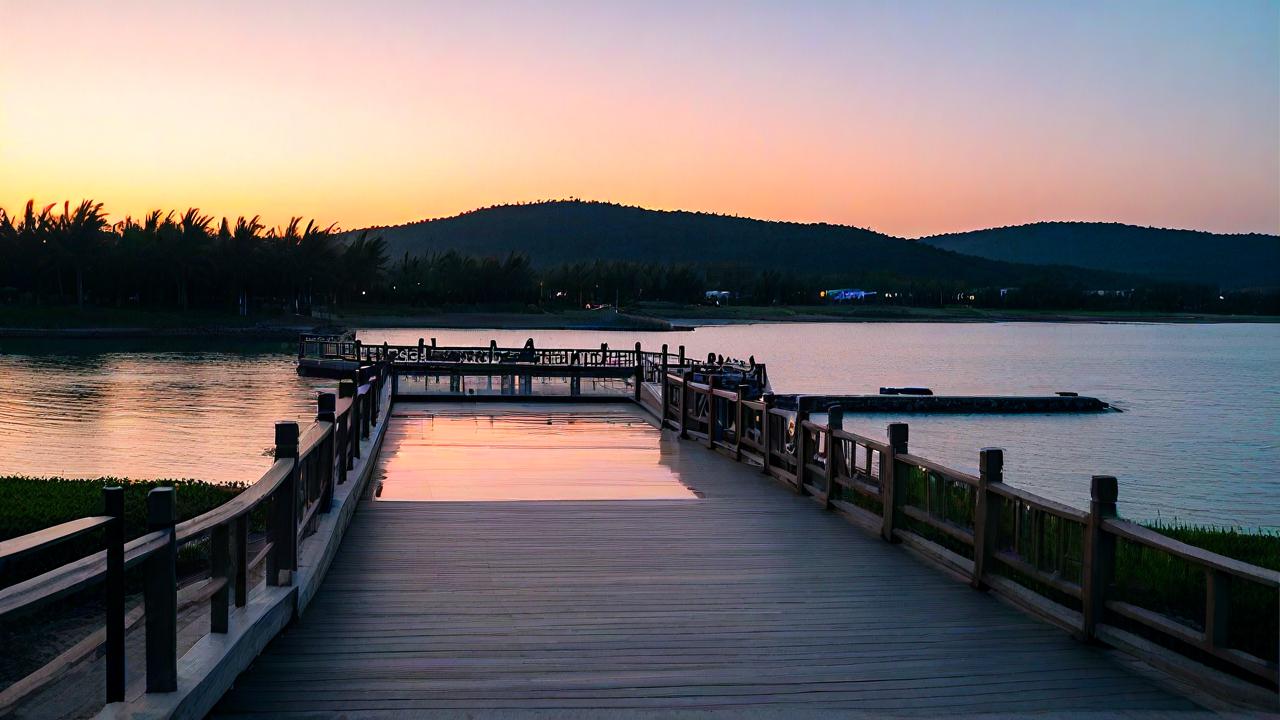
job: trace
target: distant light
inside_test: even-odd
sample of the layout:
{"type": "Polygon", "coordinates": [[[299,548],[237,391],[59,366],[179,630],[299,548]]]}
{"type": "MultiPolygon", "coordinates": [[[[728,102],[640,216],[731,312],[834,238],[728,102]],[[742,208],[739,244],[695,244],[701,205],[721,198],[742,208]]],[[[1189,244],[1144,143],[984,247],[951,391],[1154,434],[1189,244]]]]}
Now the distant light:
{"type": "Polygon", "coordinates": [[[362,296],[365,295],[366,295],[366,291],[362,290],[361,292],[362,296]]]}
{"type": "Polygon", "coordinates": [[[1225,300],[1225,297],[1222,295],[1220,295],[1219,298],[1219,300],[1225,300]]]}

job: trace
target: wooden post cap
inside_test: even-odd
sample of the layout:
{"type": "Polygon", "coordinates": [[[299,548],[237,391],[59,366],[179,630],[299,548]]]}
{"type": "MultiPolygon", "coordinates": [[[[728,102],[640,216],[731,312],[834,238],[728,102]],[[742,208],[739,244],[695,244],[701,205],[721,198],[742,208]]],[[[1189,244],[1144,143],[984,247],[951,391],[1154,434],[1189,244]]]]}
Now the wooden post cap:
{"type": "Polygon", "coordinates": [[[288,450],[296,452],[299,439],[299,427],[297,422],[291,421],[278,421],[275,425],[275,442],[277,453],[279,459],[281,450],[288,450]]]}
{"type": "Polygon", "coordinates": [[[1098,502],[1114,504],[1117,500],[1118,496],[1118,482],[1115,476],[1096,475],[1091,477],[1091,499],[1098,502]]]}
{"type": "Polygon", "coordinates": [[[124,489],[120,486],[103,487],[104,514],[109,516],[118,517],[123,517],[124,507],[124,489]]]}
{"type": "Polygon", "coordinates": [[[829,429],[843,429],[844,409],[838,405],[833,405],[827,409],[828,422],[827,424],[829,429]]]}
{"type": "Polygon", "coordinates": [[[909,431],[907,423],[890,423],[887,428],[888,440],[890,446],[897,452],[906,452],[908,447],[909,431]]]}
{"type": "Polygon", "coordinates": [[[147,517],[148,527],[153,530],[170,527],[176,523],[176,515],[175,492],[173,487],[160,487],[151,489],[147,496],[147,517]]]}
{"type": "Polygon", "coordinates": [[[332,415],[336,409],[336,395],[331,392],[319,392],[317,395],[317,406],[319,414],[328,414],[332,415]]]}
{"type": "Polygon", "coordinates": [[[353,397],[355,394],[355,381],[347,379],[339,381],[338,393],[339,397],[353,397]]]}
{"type": "Polygon", "coordinates": [[[987,476],[998,476],[1002,471],[1004,460],[1004,449],[996,447],[987,447],[980,450],[979,468],[982,475],[987,476]]]}

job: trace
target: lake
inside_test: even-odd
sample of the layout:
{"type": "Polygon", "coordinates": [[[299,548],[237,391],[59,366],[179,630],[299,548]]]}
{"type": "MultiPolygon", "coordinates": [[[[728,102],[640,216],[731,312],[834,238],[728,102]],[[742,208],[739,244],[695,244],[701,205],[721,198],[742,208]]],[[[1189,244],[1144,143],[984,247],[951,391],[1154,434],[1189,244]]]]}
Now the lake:
{"type": "MultiPolygon", "coordinates": [[[[1280,520],[1280,326],[1263,324],[1182,325],[1014,323],[980,324],[888,323],[882,324],[769,324],[706,326],[685,333],[372,329],[359,332],[366,343],[416,344],[419,337],[436,337],[440,344],[519,345],[532,335],[540,346],[632,346],[638,339],[648,349],[684,343],[692,356],[713,352],[765,362],[775,392],[875,393],[881,385],[925,385],[940,394],[1039,394],[1068,389],[1109,401],[1124,412],[1080,415],[847,415],[846,428],[879,437],[890,420],[910,423],[912,452],[961,469],[975,470],[981,446],[1005,447],[1006,482],[1084,508],[1091,474],[1113,474],[1120,478],[1120,511],[1129,517],[1277,528],[1280,520]]],[[[0,340],[0,474],[201,478],[221,482],[255,480],[267,466],[274,420],[313,418],[315,391],[331,382],[296,376],[292,344],[218,341],[60,341],[0,340]]]]}

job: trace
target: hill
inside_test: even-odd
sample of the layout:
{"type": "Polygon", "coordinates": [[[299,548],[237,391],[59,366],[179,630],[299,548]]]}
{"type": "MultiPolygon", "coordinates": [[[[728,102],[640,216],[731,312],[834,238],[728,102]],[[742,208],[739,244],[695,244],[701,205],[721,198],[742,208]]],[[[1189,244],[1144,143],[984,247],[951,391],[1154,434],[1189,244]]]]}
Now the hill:
{"type": "Polygon", "coordinates": [[[919,242],[938,248],[991,259],[1018,263],[1070,265],[1105,270],[1122,270],[1164,280],[1216,285],[1225,289],[1280,287],[1280,236],[1257,234],[1217,234],[1199,231],[1150,228],[1113,223],[1075,222],[1043,222],[1032,224],[926,237],[919,242]]]}
{"type": "Polygon", "coordinates": [[[924,281],[949,281],[983,286],[1010,285],[1047,280],[1070,280],[1098,287],[1122,287],[1134,279],[1109,273],[1069,268],[1042,268],[959,254],[930,245],[851,226],[768,221],[687,211],[658,211],[607,203],[572,200],[489,207],[452,217],[374,229],[387,243],[391,258],[452,250],[471,255],[501,255],[511,252],[525,253],[535,266],[546,267],[587,260],[628,260],[660,264],[685,263],[701,266],[734,266],[868,282],[890,277],[924,281]]]}

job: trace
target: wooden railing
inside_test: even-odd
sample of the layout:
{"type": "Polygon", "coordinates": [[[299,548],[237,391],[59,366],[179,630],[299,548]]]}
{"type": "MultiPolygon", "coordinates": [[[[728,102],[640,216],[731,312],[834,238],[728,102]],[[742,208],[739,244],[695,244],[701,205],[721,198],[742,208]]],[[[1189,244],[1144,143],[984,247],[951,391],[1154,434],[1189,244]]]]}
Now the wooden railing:
{"type": "Polygon", "coordinates": [[[664,344],[661,352],[643,351],[638,342],[633,349],[610,348],[606,342],[598,348],[570,348],[502,347],[492,340],[488,346],[438,346],[435,339],[420,338],[417,345],[368,344],[343,336],[302,336],[299,342],[299,360],[347,360],[359,363],[426,364],[479,365],[529,364],[555,367],[642,368],[647,382],[660,382],[662,367],[680,367],[686,364],[683,345],[675,355],[664,344]]]}
{"type": "MultiPolygon", "coordinates": [[[[890,541],[904,543],[967,580],[976,588],[994,590],[1087,640],[1111,640],[1135,634],[1195,660],[1236,669],[1273,688],[1277,686],[1280,637],[1265,637],[1250,650],[1236,646],[1242,633],[1229,633],[1233,623],[1248,623],[1250,618],[1232,617],[1233,593],[1263,592],[1280,604],[1280,572],[1258,567],[1189,545],[1116,516],[1117,482],[1113,476],[1094,476],[1089,510],[1079,510],[1003,483],[1003,449],[981,449],[976,476],[909,453],[907,424],[890,423],[885,441],[845,431],[840,407],[830,408],[826,425],[808,419],[815,408],[802,396],[795,411],[774,408],[770,395],[755,401],[716,387],[716,381],[697,383],[676,372],[666,374],[662,423],[728,456],[760,465],[765,472],[890,541]],[[1125,591],[1126,578],[1118,574],[1117,547],[1130,544],[1129,553],[1143,552],[1184,563],[1204,577],[1204,609],[1201,617],[1182,617],[1143,605],[1125,591]]],[[[1176,591],[1177,587],[1148,588],[1145,597],[1176,591]]]]}
{"type": "Polygon", "coordinates": [[[249,578],[254,569],[265,563],[265,582],[271,586],[290,585],[298,567],[299,543],[314,531],[318,516],[330,511],[336,485],[342,485],[360,452],[360,439],[369,437],[382,411],[380,399],[387,373],[382,365],[365,370],[366,382],[342,381],[337,393],[318,393],[316,421],[303,431],[295,421],[275,424],[274,463],[255,483],[229,501],[197,517],[177,523],[174,487],[155,488],[147,496],[147,534],[125,542],[123,488],[103,488],[103,515],[76,520],[0,543],[0,561],[36,554],[91,531],[105,529],[105,550],[0,590],[0,619],[10,619],[36,610],[53,601],[101,584],[105,603],[106,699],[111,703],[125,698],[125,573],[129,568],[142,567],[142,594],[145,617],[146,692],[163,693],[177,690],[177,622],[180,594],[189,602],[208,602],[211,633],[227,633],[231,607],[244,608],[248,599],[249,578]],[[177,572],[178,548],[198,541],[208,543],[209,577],[196,597],[179,592],[177,572]],[[265,531],[250,555],[251,521],[259,508],[265,509],[265,531]]]}

